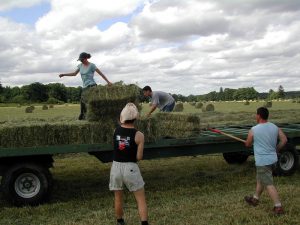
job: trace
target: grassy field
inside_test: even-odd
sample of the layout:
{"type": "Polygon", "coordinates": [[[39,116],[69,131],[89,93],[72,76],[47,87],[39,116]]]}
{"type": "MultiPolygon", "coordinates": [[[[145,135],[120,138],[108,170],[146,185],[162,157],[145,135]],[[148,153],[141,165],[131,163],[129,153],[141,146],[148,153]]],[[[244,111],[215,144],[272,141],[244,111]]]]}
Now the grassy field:
{"type": "MultiPolygon", "coordinates": [[[[227,224],[247,224],[292,225],[299,224],[300,206],[300,171],[290,177],[274,178],[287,213],[279,218],[271,214],[272,203],[266,193],[262,194],[261,204],[254,209],[243,202],[244,195],[253,193],[255,182],[255,174],[253,158],[248,159],[247,163],[239,166],[227,164],[220,155],[210,156],[186,157],[144,161],[140,165],[146,185],[146,192],[149,211],[149,219],[152,225],[200,225],[212,224],[216,225],[227,224]]],[[[108,190],[110,164],[101,164],[93,157],[82,154],[64,158],[60,157],[55,160],[55,167],[52,171],[55,181],[55,186],[50,203],[35,207],[16,208],[9,205],[0,198],[0,224],[7,225],[109,225],[115,224],[113,210],[113,195],[108,190]]],[[[130,193],[126,192],[125,199],[125,217],[129,225],[139,224],[138,216],[134,199],[130,193]]]]}
{"type": "MultiPolygon", "coordinates": [[[[275,182],[286,210],[286,215],[278,217],[271,214],[272,203],[265,192],[262,197],[260,205],[255,208],[246,205],[243,200],[244,196],[253,193],[255,186],[255,172],[254,161],[251,156],[244,165],[228,165],[223,159],[221,155],[209,155],[211,156],[184,157],[143,161],[139,164],[146,184],[146,192],[149,211],[149,220],[152,225],[204,225],[208,224],[219,225],[227,224],[238,225],[243,224],[251,225],[255,224],[272,225],[294,225],[299,224],[300,212],[300,171],[289,177],[276,177],[275,182]]],[[[35,207],[28,207],[18,208],[11,206],[0,196],[0,225],[114,225],[113,196],[108,190],[110,164],[102,164],[94,157],[84,154],[73,154],[64,156],[56,156],[54,166],[51,170],[55,183],[52,197],[50,203],[35,207]]],[[[210,113],[204,113],[188,104],[184,104],[186,113],[200,113],[203,123],[213,124],[254,123],[254,114],[257,107],[263,103],[252,102],[247,106],[240,102],[222,103],[222,102],[215,103],[216,112],[210,113]]],[[[33,114],[24,114],[24,107],[0,107],[0,124],[10,121],[53,120],[71,120],[77,118],[79,111],[79,105],[61,105],[48,110],[43,110],[38,105],[33,114]]],[[[300,122],[300,104],[288,102],[274,102],[271,110],[271,120],[281,122],[300,122]]],[[[125,217],[128,225],[140,224],[134,199],[130,193],[126,192],[125,199],[125,217]]],[[[147,111],[149,106],[145,104],[142,114],[147,111]]]]}

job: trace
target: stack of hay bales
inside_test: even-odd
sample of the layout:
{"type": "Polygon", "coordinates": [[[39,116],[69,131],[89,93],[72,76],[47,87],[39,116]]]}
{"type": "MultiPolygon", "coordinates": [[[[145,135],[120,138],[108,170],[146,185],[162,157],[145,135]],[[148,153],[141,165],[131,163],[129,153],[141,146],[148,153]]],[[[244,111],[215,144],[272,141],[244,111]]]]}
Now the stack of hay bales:
{"type": "Polygon", "coordinates": [[[91,88],[84,92],[83,96],[83,100],[87,105],[87,117],[88,121],[100,121],[113,120],[118,121],[120,113],[125,105],[129,102],[132,102],[139,106],[139,102],[140,88],[133,84],[130,85],[122,85],[102,86],[98,86],[91,88]]]}
{"type": "MultiPolygon", "coordinates": [[[[102,86],[90,88],[83,96],[84,100],[87,104],[88,112],[87,117],[89,121],[71,121],[65,120],[47,121],[27,121],[12,123],[8,122],[0,125],[0,147],[27,147],[57,145],[80,144],[85,144],[104,143],[111,144],[114,130],[118,124],[119,116],[122,109],[128,102],[132,102],[139,106],[140,88],[135,85],[114,85],[110,87],[102,86]]],[[[164,137],[171,137],[178,138],[194,136],[200,133],[200,119],[198,115],[177,113],[156,113],[152,118],[137,119],[135,127],[144,133],[146,142],[151,142],[164,137]]]]}

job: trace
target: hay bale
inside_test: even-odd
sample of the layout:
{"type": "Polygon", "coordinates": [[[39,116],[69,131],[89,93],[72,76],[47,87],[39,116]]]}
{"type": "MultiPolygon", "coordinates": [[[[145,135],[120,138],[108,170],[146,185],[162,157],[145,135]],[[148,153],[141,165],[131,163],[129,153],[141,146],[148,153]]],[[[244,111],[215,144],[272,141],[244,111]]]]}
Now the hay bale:
{"type": "Polygon", "coordinates": [[[25,109],[25,113],[32,113],[33,112],[33,108],[29,106],[30,107],[26,107],[25,109]]]}
{"type": "Polygon", "coordinates": [[[175,106],[173,111],[176,112],[182,112],[184,109],[183,103],[179,102],[181,103],[177,103],[175,106]]]}
{"type": "Polygon", "coordinates": [[[35,106],[31,105],[29,106],[33,111],[35,108],[35,106]]]}
{"type": "Polygon", "coordinates": [[[43,105],[42,108],[42,110],[48,110],[48,106],[47,105],[43,105]]]}
{"type": "Polygon", "coordinates": [[[198,102],[195,104],[195,108],[200,109],[203,107],[203,103],[202,102],[198,102]]]}
{"type": "Polygon", "coordinates": [[[156,123],[156,129],[157,127],[156,136],[159,137],[173,137],[177,138],[195,136],[199,134],[200,132],[200,119],[199,115],[193,114],[187,114],[167,113],[157,113],[154,117],[154,121],[152,122],[156,123]]]}
{"type": "Polygon", "coordinates": [[[85,144],[104,143],[111,144],[113,140],[112,139],[113,134],[116,124],[112,123],[113,122],[99,123],[95,122],[91,123],[86,121],[66,121],[68,122],[52,123],[45,122],[27,123],[12,124],[0,125],[0,147],[31,147],[42,146],[57,145],[80,144],[85,144]]]}
{"type": "Polygon", "coordinates": [[[249,101],[245,101],[244,104],[245,105],[250,105],[250,102],[249,101]]]}
{"type": "Polygon", "coordinates": [[[271,108],[272,106],[272,101],[267,101],[262,105],[267,108],[271,108]]]}
{"type": "Polygon", "coordinates": [[[202,107],[202,111],[205,112],[213,112],[215,109],[213,104],[208,104],[204,107],[202,107]]]}
{"type": "Polygon", "coordinates": [[[122,85],[102,86],[98,86],[90,88],[83,93],[83,100],[87,105],[87,117],[88,121],[103,121],[111,119],[112,120],[118,120],[121,111],[125,105],[129,102],[134,102],[138,108],[139,106],[140,88],[133,84],[129,85],[122,85]]]}
{"type": "Polygon", "coordinates": [[[55,105],[51,104],[49,106],[50,110],[52,108],[54,108],[54,106],[55,105]]]}

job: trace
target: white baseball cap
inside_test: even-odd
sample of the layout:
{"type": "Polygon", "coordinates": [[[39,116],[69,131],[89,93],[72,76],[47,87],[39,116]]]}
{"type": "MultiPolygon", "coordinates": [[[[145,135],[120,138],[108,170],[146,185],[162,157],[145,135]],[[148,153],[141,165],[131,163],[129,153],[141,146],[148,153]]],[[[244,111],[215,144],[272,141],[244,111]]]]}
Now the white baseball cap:
{"type": "Polygon", "coordinates": [[[131,120],[137,119],[139,115],[139,113],[137,108],[135,104],[133,103],[127,103],[126,105],[121,112],[120,117],[120,122],[123,123],[126,121],[131,120]]]}

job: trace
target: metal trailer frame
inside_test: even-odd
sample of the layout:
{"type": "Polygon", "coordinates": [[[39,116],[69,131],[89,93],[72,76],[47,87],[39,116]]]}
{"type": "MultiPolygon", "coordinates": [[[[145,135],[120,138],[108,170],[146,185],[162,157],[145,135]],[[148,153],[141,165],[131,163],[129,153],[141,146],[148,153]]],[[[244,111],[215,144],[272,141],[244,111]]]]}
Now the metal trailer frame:
{"type": "MultiPolygon", "coordinates": [[[[8,148],[0,148],[0,176],[2,176],[1,186],[5,197],[15,205],[36,205],[42,203],[48,199],[52,186],[52,177],[49,169],[53,164],[53,155],[59,154],[78,153],[88,153],[96,157],[103,162],[111,162],[113,150],[112,144],[98,143],[100,144],[82,144],[64,145],[8,148]],[[37,191],[34,183],[45,184],[37,191]]],[[[144,154],[144,159],[149,159],[184,156],[191,156],[209,154],[223,153],[224,159],[229,163],[242,163],[247,160],[248,156],[253,154],[252,148],[246,148],[243,143],[208,130],[201,132],[197,137],[181,138],[169,138],[171,137],[162,138],[154,142],[145,143],[144,154]]],[[[295,124],[276,124],[281,128],[288,138],[288,144],[279,157],[278,168],[281,175],[289,175],[297,169],[298,161],[298,153],[295,146],[300,145],[300,123],[295,124]]],[[[251,126],[226,126],[218,129],[245,140],[251,126]]]]}
{"type": "MultiPolygon", "coordinates": [[[[252,148],[246,148],[244,144],[235,140],[229,138],[225,136],[207,130],[202,132],[197,137],[179,138],[169,138],[171,137],[162,138],[154,142],[145,143],[144,152],[144,159],[149,159],[171,157],[195,155],[235,152],[245,152],[249,154],[253,153],[252,148]]],[[[97,144],[81,144],[59,145],[47,146],[25,147],[0,148],[0,165],[4,158],[8,158],[32,156],[54,155],[58,154],[77,153],[81,153],[86,152],[96,156],[103,162],[108,162],[112,161],[112,154],[113,148],[111,144],[101,143],[97,144]]],[[[295,146],[300,144],[300,123],[298,124],[278,124],[288,138],[288,142],[295,146]]],[[[225,132],[238,137],[242,139],[246,139],[249,130],[252,126],[229,126],[217,128],[225,132]]]]}

